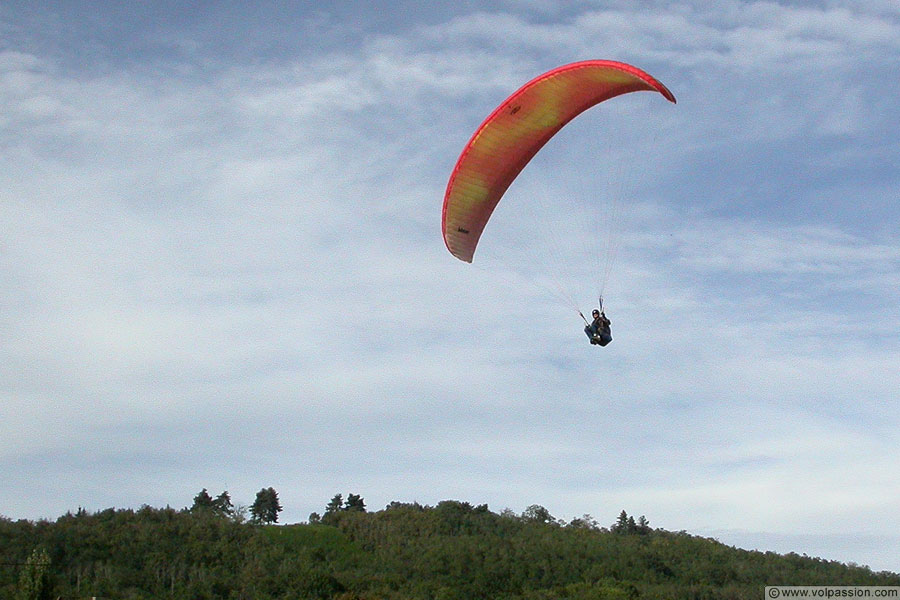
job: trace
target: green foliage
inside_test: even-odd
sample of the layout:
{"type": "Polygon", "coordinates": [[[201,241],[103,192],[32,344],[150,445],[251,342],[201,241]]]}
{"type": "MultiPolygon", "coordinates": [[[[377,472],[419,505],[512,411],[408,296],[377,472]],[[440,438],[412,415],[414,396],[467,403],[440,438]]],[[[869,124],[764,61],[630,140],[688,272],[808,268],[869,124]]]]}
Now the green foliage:
{"type": "Polygon", "coordinates": [[[357,512],[366,512],[366,507],[363,498],[359,495],[353,494],[349,494],[345,503],[341,494],[336,494],[326,506],[324,517],[320,517],[317,513],[310,514],[310,523],[314,524],[319,523],[334,524],[339,513],[348,511],[357,512]]]}
{"type": "Polygon", "coordinates": [[[235,509],[233,504],[227,491],[224,491],[213,500],[212,508],[222,516],[233,517],[235,514],[235,509]]]}
{"type": "Polygon", "coordinates": [[[282,507],[278,499],[277,492],[271,487],[260,490],[256,495],[256,499],[250,510],[252,517],[252,522],[257,524],[264,523],[276,523],[278,520],[278,513],[282,511],[282,507]]]}
{"type": "Polygon", "coordinates": [[[349,494],[346,502],[345,509],[346,510],[365,512],[366,509],[364,501],[361,496],[353,494],[349,494]]]}
{"type": "Polygon", "coordinates": [[[448,499],[433,507],[394,502],[381,511],[367,513],[360,497],[351,495],[318,523],[283,526],[246,524],[220,510],[141,509],[70,513],[53,522],[16,522],[0,518],[0,554],[22,567],[0,570],[0,598],[85,597],[97,596],[136,599],[255,599],[388,600],[412,599],[573,600],[619,599],[760,598],[765,585],[775,583],[815,585],[900,585],[900,576],[808,557],[738,550],[710,539],[649,528],[648,521],[623,514],[610,529],[600,528],[590,514],[565,525],[536,504],[517,516],[509,510],[496,515],[486,507],[448,499]]]}
{"type": "Polygon", "coordinates": [[[194,497],[192,506],[190,510],[193,512],[206,511],[217,514],[224,517],[235,518],[236,512],[231,500],[228,492],[224,491],[214,499],[209,494],[205,487],[194,497]]]}
{"type": "Polygon", "coordinates": [[[341,494],[336,494],[331,500],[326,507],[326,515],[332,514],[337,512],[343,509],[343,500],[341,494]]]}
{"type": "Polygon", "coordinates": [[[50,564],[50,558],[46,550],[42,548],[35,548],[28,558],[20,575],[18,594],[18,600],[42,600],[50,597],[50,584],[49,580],[50,564]]]}
{"type": "Polygon", "coordinates": [[[533,523],[539,523],[544,524],[553,523],[555,520],[545,507],[538,505],[531,505],[525,509],[522,515],[523,520],[533,523]]]}
{"type": "Polygon", "coordinates": [[[206,488],[203,488],[193,499],[192,511],[207,510],[211,510],[214,504],[214,500],[209,494],[206,488]]]}
{"type": "Polygon", "coordinates": [[[648,534],[651,530],[647,518],[642,515],[636,522],[633,516],[629,516],[623,509],[616,521],[610,528],[612,532],[620,534],[648,534]]]}

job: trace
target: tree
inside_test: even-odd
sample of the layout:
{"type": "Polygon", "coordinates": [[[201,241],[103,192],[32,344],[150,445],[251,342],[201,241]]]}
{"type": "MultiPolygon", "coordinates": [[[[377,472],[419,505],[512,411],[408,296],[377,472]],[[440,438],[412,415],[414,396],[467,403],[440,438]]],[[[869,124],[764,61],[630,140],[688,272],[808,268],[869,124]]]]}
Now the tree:
{"type": "Polygon", "coordinates": [[[627,525],[626,532],[629,533],[637,533],[637,526],[633,516],[629,516],[627,521],[627,525]]]}
{"type": "Polygon", "coordinates": [[[327,505],[325,512],[326,515],[338,512],[343,509],[343,499],[341,494],[336,494],[327,505]]]}
{"type": "Polygon", "coordinates": [[[247,521],[248,507],[244,505],[239,504],[234,507],[230,518],[234,522],[240,524],[247,521]]]}
{"type": "Polygon", "coordinates": [[[616,521],[612,526],[611,530],[616,533],[628,533],[628,521],[629,517],[624,509],[622,511],[616,521]]]}
{"type": "Polygon", "coordinates": [[[568,525],[568,527],[579,529],[588,529],[595,530],[599,528],[598,522],[589,514],[584,514],[582,517],[573,519],[568,525]]]}
{"type": "Polygon", "coordinates": [[[20,577],[18,595],[19,600],[42,600],[50,597],[49,575],[50,559],[49,555],[44,548],[35,548],[27,559],[20,577]]]}
{"type": "Polygon", "coordinates": [[[650,532],[650,528],[649,521],[644,515],[641,515],[637,522],[637,527],[638,533],[646,534],[650,532]]]}
{"type": "Polygon", "coordinates": [[[220,495],[215,498],[212,503],[212,507],[215,511],[223,516],[230,517],[235,514],[235,510],[229,495],[227,491],[223,491],[220,495]]]}
{"type": "Polygon", "coordinates": [[[353,494],[349,494],[344,509],[345,510],[349,511],[366,512],[366,509],[364,501],[361,496],[353,494]]]}
{"type": "Polygon", "coordinates": [[[637,521],[623,510],[620,514],[617,520],[611,527],[612,532],[620,534],[648,534],[651,530],[649,525],[649,521],[645,516],[641,515],[637,521]]]}
{"type": "Polygon", "coordinates": [[[214,508],[214,500],[209,494],[206,488],[204,488],[193,498],[193,504],[191,508],[191,511],[205,510],[214,508]]]}
{"type": "Polygon", "coordinates": [[[283,511],[278,499],[277,492],[271,487],[262,489],[257,493],[255,501],[250,509],[253,523],[276,523],[278,519],[278,513],[283,511]]]}
{"type": "Polygon", "coordinates": [[[554,522],[554,518],[545,507],[538,505],[528,506],[522,514],[522,519],[527,522],[548,523],[554,522]]]}

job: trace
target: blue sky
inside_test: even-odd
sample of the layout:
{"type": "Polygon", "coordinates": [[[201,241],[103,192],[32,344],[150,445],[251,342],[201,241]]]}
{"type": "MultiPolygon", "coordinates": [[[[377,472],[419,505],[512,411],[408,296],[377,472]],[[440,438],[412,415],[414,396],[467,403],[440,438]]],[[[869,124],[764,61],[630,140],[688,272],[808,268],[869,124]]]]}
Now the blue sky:
{"type": "Polygon", "coordinates": [[[322,4],[303,9],[284,3],[208,3],[190,11],[176,4],[6,3],[0,5],[0,467],[0,513],[11,518],[54,518],[70,509],[185,504],[203,487],[248,505],[261,487],[275,487],[285,508],[282,522],[302,522],[337,493],[360,493],[373,510],[395,500],[432,504],[450,498],[520,511],[536,502],[566,521],[586,513],[610,524],[622,509],[649,517],[652,525],[706,535],[743,547],[802,553],[898,571],[900,516],[898,391],[900,387],[900,102],[900,9],[895,2],[534,2],[322,4]],[[679,99],[675,106],[646,94],[601,105],[576,120],[523,172],[487,228],[473,266],[452,259],[440,239],[440,201],[457,155],[481,120],[516,87],[549,68],[588,57],[628,61],[663,81],[679,99]],[[596,244],[610,188],[618,193],[617,258],[605,291],[616,341],[602,351],[586,343],[575,311],[544,290],[545,279],[562,285],[584,311],[594,302],[591,267],[580,249],[596,244]],[[557,234],[534,233],[537,220],[556,223],[557,234]]]}

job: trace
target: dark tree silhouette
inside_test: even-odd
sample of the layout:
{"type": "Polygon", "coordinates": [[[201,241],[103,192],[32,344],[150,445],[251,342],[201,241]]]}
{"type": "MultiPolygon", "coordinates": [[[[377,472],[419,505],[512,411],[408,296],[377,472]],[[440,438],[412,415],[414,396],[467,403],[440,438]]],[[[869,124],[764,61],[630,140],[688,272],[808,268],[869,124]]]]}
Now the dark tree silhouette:
{"type": "Polygon", "coordinates": [[[256,499],[250,509],[253,523],[276,523],[278,520],[278,513],[283,511],[278,499],[277,492],[271,487],[262,489],[256,494],[256,499]]]}
{"type": "Polygon", "coordinates": [[[214,500],[209,494],[206,488],[204,488],[193,498],[193,504],[191,508],[192,511],[212,509],[214,506],[214,500]]]}

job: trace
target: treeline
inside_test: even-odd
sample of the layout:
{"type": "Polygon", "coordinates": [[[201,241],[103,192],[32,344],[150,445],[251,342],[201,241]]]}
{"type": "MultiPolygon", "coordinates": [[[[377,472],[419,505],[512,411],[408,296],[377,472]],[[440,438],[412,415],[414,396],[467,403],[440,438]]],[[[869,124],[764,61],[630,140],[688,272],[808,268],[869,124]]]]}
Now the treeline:
{"type": "Polygon", "coordinates": [[[258,495],[275,513],[255,512],[250,520],[224,496],[211,497],[204,489],[189,509],[150,508],[69,513],[53,522],[0,520],[0,598],[70,598],[189,599],[454,600],[509,600],[679,598],[760,598],[765,585],[900,585],[900,575],[809,557],[739,550],[710,539],[652,528],[645,517],[633,518],[624,511],[607,527],[588,515],[564,523],[544,508],[534,504],[519,515],[507,510],[494,514],[487,506],[447,500],[434,506],[394,502],[381,511],[369,512],[360,495],[336,496],[305,525],[267,525],[264,516],[277,516],[277,494],[258,495]]]}
{"type": "MultiPolygon", "coordinates": [[[[229,494],[226,490],[213,499],[205,488],[194,497],[190,512],[208,512],[242,522],[246,519],[246,509],[242,507],[234,507],[229,494]]],[[[277,491],[270,487],[261,489],[257,494],[254,503],[248,508],[251,516],[250,522],[256,524],[269,524],[278,522],[278,515],[283,509],[278,498],[277,491]]]]}

